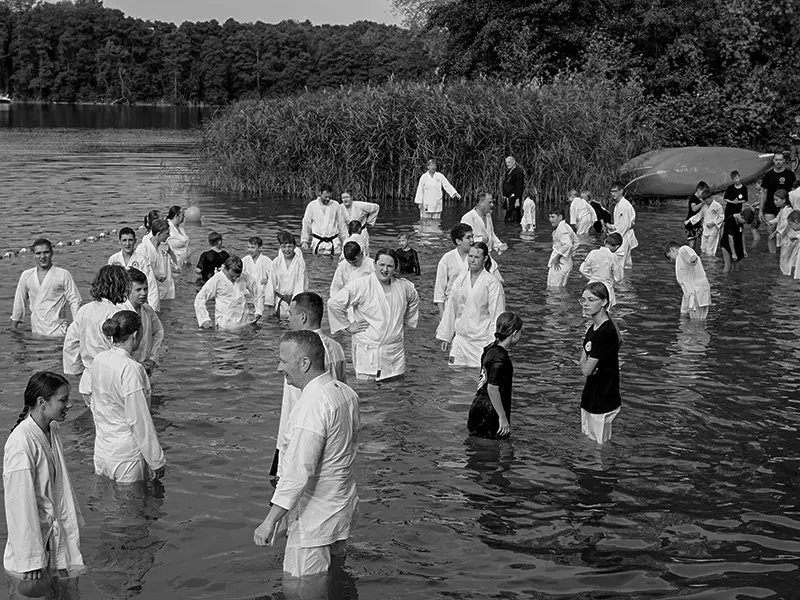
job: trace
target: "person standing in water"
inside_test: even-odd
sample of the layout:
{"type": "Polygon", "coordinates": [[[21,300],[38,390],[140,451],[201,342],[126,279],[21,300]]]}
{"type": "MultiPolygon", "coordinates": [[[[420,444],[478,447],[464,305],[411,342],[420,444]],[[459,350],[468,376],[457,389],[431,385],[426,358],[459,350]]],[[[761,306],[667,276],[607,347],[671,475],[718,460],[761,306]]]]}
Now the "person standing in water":
{"type": "Polygon", "coordinates": [[[601,282],[594,282],[587,285],[580,300],[584,316],[592,319],[592,324],[585,335],[579,361],[579,365],[586,380],[581,399],[581,418],[582,432],[592,440],[602,444],[608,441],[612,434],[612,423],[620,411],[621,399],[619,388],[619,351],[622,341],[621,334],[608,313],[609,295],[607,287],[601,282]]]}
{"type": "MultiPolygon", "coordinates": [[[[72,406],[70,399],[70,384],[61,374],[41,370],[31,375],[24,393],[24,405],[4,447],[3,474],[5,509],[8,537],[4,555],[4,566],[22,596],[43,597],[45,593],[34,595],[31,590],[40,581],[49,592],[55,574],[72,576],[83,567],[79,528],[83,521],[64,456],[64,450],[59,431],[59,423],[64,422],[68,411],[72,406]]],[[[12,590],[11,597],[18,597],[12,590]]]]}
{"type": "Polygon", "coordinates": [[[768,251],[774,255],[777,251],[777,244],[774,236],[769,236],[776,230],[774,221],[779,213],[774,201],[774,194],[779,189],[785,190],[787,194],[791,191],[796,179],[795,173],[785,167],[785,158],[783,152],[777,152],[773,157],[774,167],[764,174],[761,185],[760,218],[766,224],[768,236],[768,251]]]}
{"type": "Polygon", "coordinates": [[[509,353],[510,348],[520,341],[523,322],[519,316],[512,312],[504,312],[496,319],[495,340],[483,349],[481,360],[481,369],[477,393],[469,411],[467,426],[471,435],[493,439],[501,439],[510,436],[510,424],[513,376],[514,370],[509,353]]]}
{"type": "Polygon", "coordinates": [[[437,171],[437,162],[432,159],[427,162],[427,171],[421,175],[419,181],[414,201],[419,206],[420,212],[420,219],[440,219],[443,207],[443,196],[445,191],[453,198],[457,199],[461,197],[443,174],[437,171]]]}
{"type": "Polygon", "coordinates": [[[513,156],[508,156],[505,160],[506,171],[505,171],[502,183],[502,194],[505,211],[504,222],[512,222],[516,223],[520,222],[522,217],[521,212],[525,186],[525,175],[524,171],[517,163],[513,156]]]}
{"type": "Polygon", "coordinates": [[[11,318],[12,329],[16,330],[25,317],[26,303],[30,305],[32,333],[52,337],[64,336],[69,325],[63,315],[68,302],[73,320],[79,309],[82,298],[69,271],[52,265],[53,250],[51,242],[43,238],[33,241],[32,250],[37,266],[22,272],[16,290],[11,318]]]}

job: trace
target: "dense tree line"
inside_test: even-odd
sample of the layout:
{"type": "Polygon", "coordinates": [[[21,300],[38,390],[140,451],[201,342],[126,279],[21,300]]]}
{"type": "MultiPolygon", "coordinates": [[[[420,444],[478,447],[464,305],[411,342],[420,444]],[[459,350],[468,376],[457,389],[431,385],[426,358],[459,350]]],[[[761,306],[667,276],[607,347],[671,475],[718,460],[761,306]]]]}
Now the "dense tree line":
{"type": "Polygon", "coordinates": [[[314,26],[308,22],[285,21],[277,24],[239,23],[231,19],[222,24],[215,21],[176,24],[126,17],[121,11],[104,7],[100,0],[79,0],[50,3],[33,0],[0,0],[0,92],[8,91],[19,99],[70,102],[198,102],[221,104],[241,99],[271,97],[353,83],[382,82],[391,76],[399,79],[418,78],[433,68],[425,48],[407,29],[361,21],[349,26],[314,26]]]}
{"type": "Polygon", "coordinates": [[[649,104],[657,113],[666,138],[673,143],[750,145],[784,142],[794,116],[800,114],[800,70],[796,69],[800,52],[800,2],[793,0],[478,0],[395,0],[395,4],[408,9],[428,7],[428,29],[445,33],[447,41],[439,63],[447,74],[472,77],[477,75],[524,81],[536,78],[547,80],[576,70],[620,82],[640,81],[649,104]]]}

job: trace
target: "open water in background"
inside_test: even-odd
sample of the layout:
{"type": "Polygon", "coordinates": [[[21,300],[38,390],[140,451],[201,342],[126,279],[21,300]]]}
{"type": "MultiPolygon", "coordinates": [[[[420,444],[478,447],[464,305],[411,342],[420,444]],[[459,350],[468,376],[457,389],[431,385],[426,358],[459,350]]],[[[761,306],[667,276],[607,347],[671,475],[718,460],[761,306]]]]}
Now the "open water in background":
{"type": "MultiPolygon", "coordinates": [[[[580,435],[579,396],[584,380],[575,364],[586,325],[577,303],[584,282],[576,270],[563,294],[544,290],[551,228],[542,214],[534,239],[521,239],[518,228],[496,223],[510,250],[501,257],[508,305],[525,319],[524,340],[511,352],[516,369],[511,441],[496,443],[467,438],[465,424],[477,373],[449,368],[433,337],[437,313],[431,299],[436,262],[451,246],[447,232],[469,206],[448,206],[439,229],[422,233],[416,243],[423,271],[416,282],[422,301],[419,328],[407,333],[408,372],[405,381],[380,385],[350,382],[360,395],[363,427],[357,473],[361,504],[359,526],[351,541],[346,573],[332,580],[330,598],[695,599],[797,598],[800,558],[800,511],[798,441],[800,398],[800,283],[782,276],[763,239],[737,274],[722,276],[721,261],[704,259],[715,302],[705,325],[679,319],[680,294],[672,265],[663,256],[664,241],[682,239],[683,202],[638,208],[635,266],[618,295],[617,319],[626,338],[621,354],[623,408],[611,444],[600,450],[580,435]]],[[[86,520],[81,544],[89,571],[78,582],[83,600],[118,598],[191,599],[281,598],[281,550],[254,547],[251,533],[265,515],[272,490],[268,480],[281,397],[281,378],[276,371],[279,328],[272,320],[239,334],[199,331],[193,314],[194,274],[177,275],[177,298],[160,313],[166,332],[162,363],[153,380],[153,416],[169,462],[163,490],[120,488],[92,473],[92,420],[74,388],[75,405],[62,429],[70,468],[86,520]]],[[[57,243],[140,222],[149,208],[196,204],[203,210],[203,226],[188,225],[195,258],[211,228],[223,233],[228,251],[244,252],[249,235],[262,235],[272,256],[278,227],[299,232],[304,199],[260,199],[189,188],[180,173],[190,161],[198,111],[153,107],[131,116],[126,108],[82,107],[79,120],[73,107],[15,108],[0,117],[0,204],[4,233],[0,250],[23,247],[42,234],[57,243]]],[[[26,382],[33,370],[61,368],[60,342],[11,334],[6,322],[0,328],[0,433],[15,423],[26,382]]],[[[94,273],[118,247],[113,239],[56,249],[55,263],[71,271],[85,299],[94,273]]],[[[417,217],[409,201],[383,210],[371,236],[373,249],[393,244],[397,232],[413,229],[417,217]]],[[[0,316],[9,317],[18,273],[33,265],[30,255],[0,260],[0,316]]],[[[312,290],[326,295],[335,264],[328,258],[307,257],[312,290]]]]}

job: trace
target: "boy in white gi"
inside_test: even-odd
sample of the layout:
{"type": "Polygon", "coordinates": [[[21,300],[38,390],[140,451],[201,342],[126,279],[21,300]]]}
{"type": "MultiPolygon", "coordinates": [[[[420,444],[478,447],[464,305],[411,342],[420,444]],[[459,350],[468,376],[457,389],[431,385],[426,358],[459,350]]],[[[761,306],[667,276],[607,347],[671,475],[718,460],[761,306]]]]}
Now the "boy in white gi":
{"type": "Polygon", "coordinates": [[[547,288],[553,288],[564,287],[571,272],[573,265],[572,256],[580,241],[579,237],[565,221],[563,211],[554,207],[549,210],[548,216],[551,224],[554,228],[552,235],[553,240],[551,256],[548,262],[548,271],[547,288]]]}
{"type": "Polygon", "coordinates": [[[676,263],[676,279],[683,292],[681,308],[681,315],[688,315],[691,320],[705,320],[711,303],[710,288],[701,260],[694,250],[687,245],[681,246],[674,242],[670,242],[666,245],[665,256],[676,263]]]}

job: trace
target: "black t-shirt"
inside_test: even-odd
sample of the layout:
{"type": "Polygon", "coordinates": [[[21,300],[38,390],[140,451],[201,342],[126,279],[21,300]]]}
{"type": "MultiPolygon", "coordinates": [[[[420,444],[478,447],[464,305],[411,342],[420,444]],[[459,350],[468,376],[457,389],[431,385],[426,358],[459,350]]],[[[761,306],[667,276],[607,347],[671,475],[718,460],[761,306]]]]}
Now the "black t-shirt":
{"type": "Polygon", "coordinates": [[[413,248],[409,248],[409,250],[397,249],[396,254],[399,265],[399,274],[413,274],[420,275],[420,267],[417,253],[413,248]]]}
{"type": "Polygon", "coordinates": [[[224,250],[218,252],[218,251],[211,249],[204,252],[200,255],[197,265],[197,267],[201,272],[200,276],[203,282],[207,281],[214,275],[217,270],[223,266],[229,257],[229,254],[224,250]]]}
{"type": "Polygon", "coordinates": [[[774,202],[774,193],[779,189],[783,189],[789,192],[796,180],[796,175],[789,169],[785,168],[780,173],[776,173],[774,169],[770,169],[763,177],[761,185],[762,189],[766,190],[766,197],[763,210],[764,214],[778,215],[778,210],[774,202]]]}
{"type": "Polygon", "coordinates": [[[743,236],[744,223],[740,223],[733,215],[724,219],[722,237],[720,244],[722,248],[726,249],[729,253],[736,255],[736,261],[744,259],[743,236]],[[729,235],[733,240],[734,247],[730,248],[729,235]]]}
{"type": "Polygon", "coordinates": [[[592,414],[603,414],[613,411],[621,406],[621,398],[619,390],[619,360],[618,355],[620,344],[616,329],[611,321],[607,320],[596,329],[594,325],[589,328],[584,339],[583,346],[588,358],[597,358],[598,362],[593,373],[586,378],[581,400],[581,408],[592,414]]]}
{"type": "Polygon", "coordinates": [[[724,199],[733,201],[736,203],[731,203],[725,202],[724,209],[724,216],[727,218],[734,214],[740,213],[744,204],[748,202],[748,191],[747,187],[743,185],[737,189],[732,183],[726,190],[724,194],[724,199]]]}
{"type": "Polygon", "coordinates": [[[499,426],[499,417],[489,399],[487,388],[489,384],[498,386],[502,405],[507,419],[510,424],[512,386],[513,376],[513,364],[506,349],[495,342],[484,348],[481,360],[481,374],[486,376],[487,383],[479,389],[470,409],[467,423],[470,433],[483,437],[496,439],[499,426]]]}

